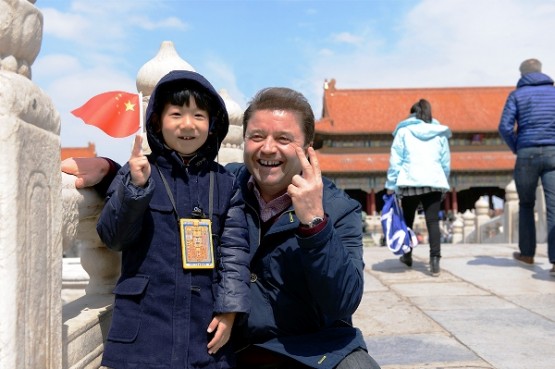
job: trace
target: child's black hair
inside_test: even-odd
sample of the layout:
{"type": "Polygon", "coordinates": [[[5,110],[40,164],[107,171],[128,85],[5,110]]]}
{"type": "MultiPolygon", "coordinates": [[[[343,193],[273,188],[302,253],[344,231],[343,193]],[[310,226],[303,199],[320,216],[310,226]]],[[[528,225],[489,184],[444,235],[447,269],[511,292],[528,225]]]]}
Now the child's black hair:
{"type": "Polygon", "coordinates": [[[184,105],[188,107],[192,98],[194,98],[197,107],[208,112],[210,119],[219,113],[219,106],[212,95],[195,83],[187,84],[182,81],[172,81],[163,85],[156,91],[155,100],[153,106],[152,125],[155,132],[161,132],[161,118],[164,108],[168,103],[172,105],[180,106],[184,105]]]}

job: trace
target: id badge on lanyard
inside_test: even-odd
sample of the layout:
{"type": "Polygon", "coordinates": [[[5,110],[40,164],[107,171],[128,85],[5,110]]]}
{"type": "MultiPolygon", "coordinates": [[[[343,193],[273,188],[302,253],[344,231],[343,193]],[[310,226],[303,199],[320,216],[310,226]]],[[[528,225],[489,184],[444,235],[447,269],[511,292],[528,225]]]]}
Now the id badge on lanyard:
{"type": "Polygon", "coordinates": [[[164,184],[165,189],[172,204],[179,225],[183,267],[185,269],[215,269],[214,252],[211,225],[212,209],[213,185],[214,172],[210,170],[209,207],[209,217],[205,218],[201,208],[197,206],[193,211],[193,216],[199,216],[194,218],[180,218],[177,209],[171,190],[166,180],[156,162],[154,162],[156,167],[164,184]]]}
{"type": "Polygon", "coordinates": [[[213,242],[212,244],[211,219],[180,218],[179,223],[183,265],[183,269],[211,269],[215,268],[213,242]]]}

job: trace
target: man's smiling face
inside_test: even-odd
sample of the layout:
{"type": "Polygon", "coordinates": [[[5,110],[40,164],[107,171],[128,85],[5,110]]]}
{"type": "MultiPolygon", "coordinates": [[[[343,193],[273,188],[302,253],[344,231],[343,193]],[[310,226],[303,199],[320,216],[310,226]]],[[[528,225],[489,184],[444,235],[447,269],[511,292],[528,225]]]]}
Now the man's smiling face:
{"type": "Polygon", "coordinates": [[[301,166],[295,150],[296,145],[304,147],[305,137],[297,116],[294,112],[283,110],[260,110],[253,113],[247,124],[245,135],[244,154],[244,161],[249,171],[253,176],[265,201],[269,201],[285,193],[294,175],[301,173],[301,166]]]}

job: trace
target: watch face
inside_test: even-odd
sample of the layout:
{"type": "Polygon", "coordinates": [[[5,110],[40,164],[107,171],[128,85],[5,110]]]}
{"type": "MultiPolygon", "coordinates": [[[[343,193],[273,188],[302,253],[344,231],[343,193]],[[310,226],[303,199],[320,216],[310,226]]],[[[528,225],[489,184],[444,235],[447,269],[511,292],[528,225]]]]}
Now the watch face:
{"type": "Polygon", "coordinates": [[[309,228],[312,228],[316,226],[324,221],[324,219],[320,217],[316,217],[308,224],[309,228]]]}

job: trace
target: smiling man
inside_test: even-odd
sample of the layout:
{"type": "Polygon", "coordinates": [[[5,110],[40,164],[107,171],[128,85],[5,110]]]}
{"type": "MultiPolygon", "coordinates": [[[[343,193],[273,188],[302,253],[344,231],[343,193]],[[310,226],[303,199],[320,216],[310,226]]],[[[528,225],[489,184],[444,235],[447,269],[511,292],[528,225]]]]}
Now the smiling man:
{"type": "MultiPolygon", "coordinates": [[[[380,369],[379,365],[367,353],[363,337],[359,329],[353,327],[351,317],[359,305],[363,292],[363,253],[360,205],[322,175],[312,143],[314,137],[315,123],[312,109],[303,95],[289,88],[268,88],[260,91],[250,103],[244,114],[244,164],[229,164],[227,168],[236,174],[245,203],[245,210],[249,228],[251,281],[250,289],[251,313],[242,320],[237,321],[233,333],[238,344],[238,368],[245,369],[265,368],[282,369],[318,368],[329,369],[380,369]]],[[[91,159],[67,160],[62,170],[79,176],[88,185],[96,184],[102,175],[93,171],[107,171],[107,161],[101,158],[91,159]],[[93,167],[92,160],[102,161],[101,165],[93,167]]],[[[102,182],[109,180],[110,174],[102,182]]]]}
{"type": "Polygon", "coordinates": [[[238,368],[379,368],[378,364],[367,354],[361,331],[351,326],[351,316],[359,305],[363,291],[362,235],[360,224],[360,205],[334,186],[332,182],[322,177],[316,154],[311,146],[314,136],[315,124],[312,109],[302,94],[287,88],[269,88],[260,91],[250,103],[244,114],[244,165],[227,165],[237,174],[245,200],[251,251],[251,311],[245,322],[239,322],[237,333],[244,346],[239,348],[238,368]]]}

